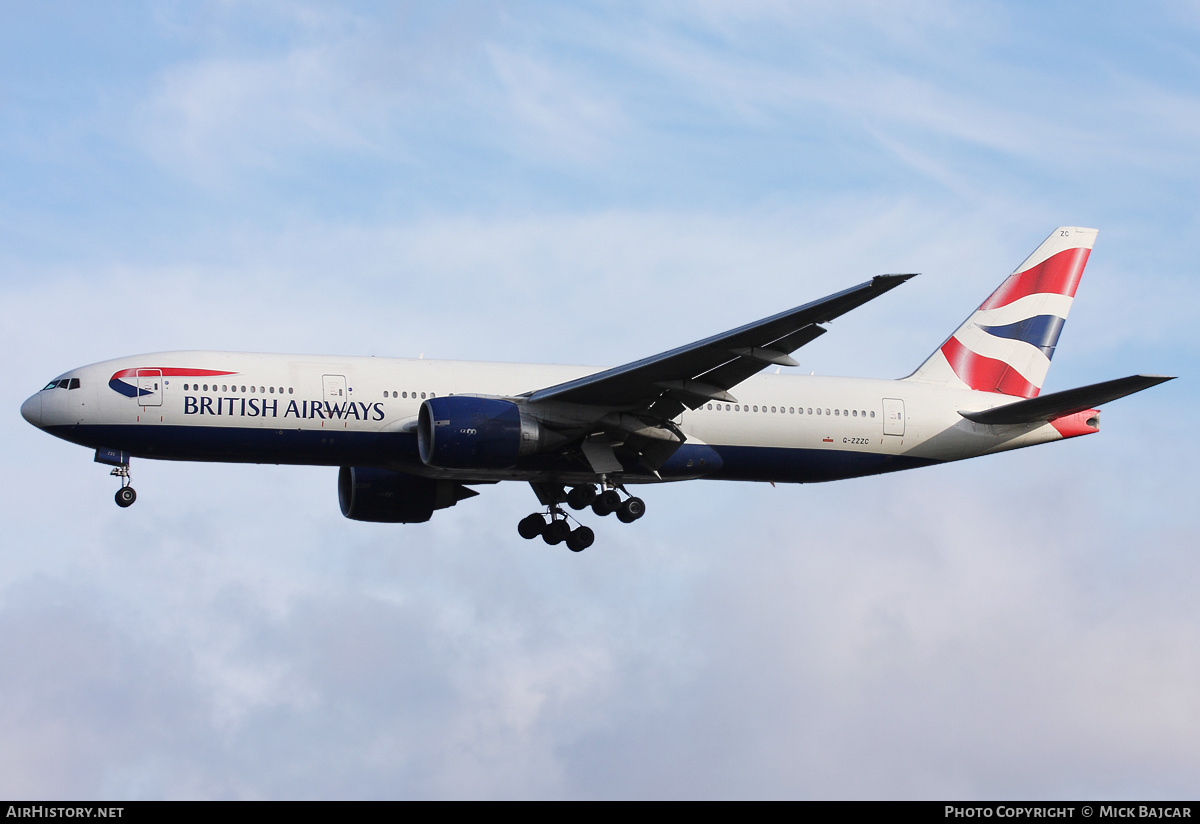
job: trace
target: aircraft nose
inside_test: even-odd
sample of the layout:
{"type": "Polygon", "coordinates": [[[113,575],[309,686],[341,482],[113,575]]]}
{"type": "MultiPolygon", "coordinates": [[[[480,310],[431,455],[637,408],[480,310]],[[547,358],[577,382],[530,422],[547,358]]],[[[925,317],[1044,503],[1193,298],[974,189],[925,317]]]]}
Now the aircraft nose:
{"type": "Polygon", "coordinates": [[[21,410],[22,417],[31,424],[40,428],[42,425],[42,401],[41,392],[27,399],[22,405],[21,410]]]}

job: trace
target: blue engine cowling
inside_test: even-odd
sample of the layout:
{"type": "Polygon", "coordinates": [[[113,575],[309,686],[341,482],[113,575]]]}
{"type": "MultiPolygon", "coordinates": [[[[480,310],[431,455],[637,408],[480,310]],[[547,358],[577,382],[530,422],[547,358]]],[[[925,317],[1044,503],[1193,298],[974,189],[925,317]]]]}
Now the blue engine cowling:
{"type": "Polygon", "coordinates": [[[420,406],[418,422],[418,446],[421,459],[427,466],[451,469],[501,469],[513,466],[521,456],[538,451],[545,444],[546,432],[539,422],[514,402],[499,399],[460,395],[429,399],[420,406]]]}
{"type": "Polygon", "coordinates": [[[341,467],[338,479],[338,496],[342,514],[349,519],[372,522],[397,523],[421,523],[429,520],[435,510],[453,506],[460,500],[479,494],[462,484],[452,481],[431,479],[383,469],[358,467],[341,467]]]}

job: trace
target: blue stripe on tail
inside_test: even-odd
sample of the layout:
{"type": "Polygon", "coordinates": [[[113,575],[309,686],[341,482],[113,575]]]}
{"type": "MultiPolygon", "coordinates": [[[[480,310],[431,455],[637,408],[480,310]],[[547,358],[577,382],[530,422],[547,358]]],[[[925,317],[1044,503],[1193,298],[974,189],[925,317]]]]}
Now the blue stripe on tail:
{"type": "Polygon", "coordinates": [[[1052,356],[1065,321],[1062,317],[1051,315],[1041,315],[1014,323],[1001,326],[980,326],[979,328],[994,336],[1028,343],[1040,349],[1049,360],[1052,356]]]}

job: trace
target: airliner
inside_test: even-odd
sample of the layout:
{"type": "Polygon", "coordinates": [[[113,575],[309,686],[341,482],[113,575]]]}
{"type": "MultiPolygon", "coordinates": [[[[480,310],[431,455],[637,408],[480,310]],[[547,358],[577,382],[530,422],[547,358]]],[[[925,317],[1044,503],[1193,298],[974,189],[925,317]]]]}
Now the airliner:
{"type": "Polygon", "coordinates": [[[1044,395],[1040,391],[1098,231],[1060,226],[911,375],[895,380],[826,377],[783,372],[798,365],[791,353],[825,333],[829,322],[913,278],[910,274],[881,275],[830,296],[651,357],[607,369],[576,366],[195,351],[164,352],[105,361],[61,374],[22,404],[22,416],[37,428],[87,448],[121,480],[115,502],[126,508],[137,499],[130,482],[130,459],[339,466],[337,489],[342,515],[362,522],[417,523],[480,492],[475,488],[504,481],[529,482],[542,508],[518,522],[519,535],[580,552],[594,543],[595,533],[567,510],[587,510],[628,523],[643,517],[646,503],[628,491],[632,485],[699,479],[796,483],[831,481],[921,467],[1095,433],[1100,429],[1097,406],[1172,379],[1162,375],[1136,375],[1044,395]]]}

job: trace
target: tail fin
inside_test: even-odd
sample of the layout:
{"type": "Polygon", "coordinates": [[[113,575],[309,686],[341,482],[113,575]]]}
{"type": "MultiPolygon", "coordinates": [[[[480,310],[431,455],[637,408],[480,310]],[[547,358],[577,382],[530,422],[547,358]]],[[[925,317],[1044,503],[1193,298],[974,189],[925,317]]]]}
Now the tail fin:
{"type": "Polygon", "coordinates": [[[907,379],[915,381],[932,382],[1026,398],[1036,397],[1041,389],[1062,328],[1067,317],[1098,230],[1075,227],[1061,227],[1055,230],[1011,276],[907,379]]]}

